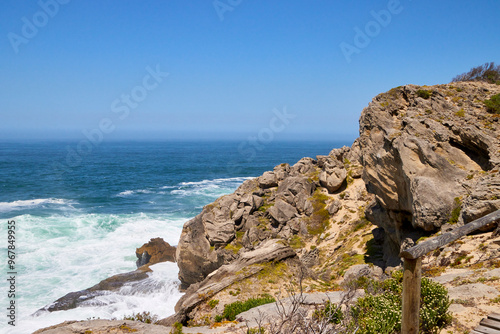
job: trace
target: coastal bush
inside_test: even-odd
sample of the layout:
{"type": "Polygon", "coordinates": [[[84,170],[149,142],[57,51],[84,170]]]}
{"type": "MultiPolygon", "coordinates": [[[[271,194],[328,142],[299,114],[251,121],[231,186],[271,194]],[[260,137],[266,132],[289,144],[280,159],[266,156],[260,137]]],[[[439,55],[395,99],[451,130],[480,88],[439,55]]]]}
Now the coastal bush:
{"type": "Polygon", "coordinates": [[[468,81],[484,81],[484,82],[500,84],[500,65],[495,65],[494,61],[473,68],[467,72],[459,75],[453,78],[451,82],[468,81]]]}
{"type": "MultiPolygon", "coordinates": [[[[400,332],[401,328],[402,288],[402,271],[395,271],[392,278],[386,280],[381,284],[381,291],[377,294],[369,294],[364,297],[358,299],[351,311],[353,318],[353,325],[359,326],[359,333],[367,334],[400,332]]],[[[443,328],[451,322],[451,316],[448,310],[450,303],[447,291],[441,284],[432,281],[427,278],[422,278],[421,285],[420,328],[421,333],[438,333],[443,328]]],[[[363,282],[365,286],[374,286],[367,282],[363,282]]],[[[380,285],[375,284],[378,288],[380,285]]]]}
{"type": "Polygon", "coordinates": [[[456,224],[458,221],[460,216],[461,208],[462,203],[460,198],[459,197],[455,197],[457,198],[454,198],[454,208],[452,209],[448,223],[451,224],[456,224]]]}
{"type": "Polygon", "coordinates": [[[424,99],[429,99],[432,94],[432,92],[431,91],[419,89],[416,93],[418,94],[416,95],[424,99]]]}
{"type": "Polygon", "coordinates": [[[181,323],[177,322],[175,322],[171,331],[170,330],[170,334],[183,334],[183,325],[181,323]]]}
{"type": "Polygon", "coordinates": [[[340,324],[343,318],[344,318],[341,307],[340,305],[335,305],[335,304],[328,301],[324,306],[324,307],[314,312],[313,317],[319,320],[323,319],[327,319],[329,323],[340,324]]]}
{"type": "Polygon", "coordinates": [[[213,299],[214,300],[210,300],[208,303],[208,306],[213,309],[214,308],[219,304],[219,300],[213,299]]]}
{"type": "Polygon", "coordinates": [[[229,304],[225,305],[223,314],[215,317],[215,321],[219,322],[225,319],[230,321],[234,321],[237,315],[246,311],[252,308],[262,305],[275,302],[275,298],[269,295],[264,295],[259,298],[252,298],[248,299],[244,302],[239,301],[229,304]]]}
{"type": "Polygon", "coordinates": [[[489,99],[484,101],[485,106],[487,107],[487,111],[491,113],[498,114],[500,114],[500,94],[496,94],[489,99]]]}
{"type": "Polygon", "coordinates": [[[130,316],[126,316],[122,319],[124,320],[128,320],[137,321],[150,324],[154,324],[158,321],[158,316],[149,312],[143,312],[141,313],[135,313],[130,316]]]}

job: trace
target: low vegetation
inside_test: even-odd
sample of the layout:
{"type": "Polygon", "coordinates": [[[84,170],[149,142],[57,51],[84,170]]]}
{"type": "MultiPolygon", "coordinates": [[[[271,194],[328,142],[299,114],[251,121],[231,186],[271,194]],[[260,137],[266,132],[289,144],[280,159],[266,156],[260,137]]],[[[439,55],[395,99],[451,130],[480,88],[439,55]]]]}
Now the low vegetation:
{"type": "Polygon", "coordinates": [[[496,94],[489,99],[484,101],[485,106],[487,107],[487,111],[494,114],[500,114],[500,94],[496,94]]]}
{"type": "Polygon", "coordinates": [[[137,321],[149,324],[155,324],[158,320],[158,316],[149,312],[144,312],[140,313],[135,313],[129,316],[125,316],[122,320],[128,320],[137,321]]]}
{"type": "Polygon", "coordinates": [[[453,78],[451,82],[470,81],[484,81],[484,82],[500,84],[500,65],[495,65],[494,61],[473,68],[467,72],[459,75],[453,78]]]}
{"type": "Polygon", "coordinates": [[[214,320],[217,322],[224,320],[234,321],[237,315],[246,311],[252,308],[262,305],[275,302],[275,298],[269,295],[263,295],[262,297],[256,298],[250,298],[243,302],[239,301],[229,304],[225,305],[224,311],[222,315],[217,315],[214,320]]]}
{"type": "Polygon", "coordinates": [[[419,89],[416,93],[418,94],[416,95],[424,99],[429,99],[431,97],[432,93],[431,91],[419,89]]]}

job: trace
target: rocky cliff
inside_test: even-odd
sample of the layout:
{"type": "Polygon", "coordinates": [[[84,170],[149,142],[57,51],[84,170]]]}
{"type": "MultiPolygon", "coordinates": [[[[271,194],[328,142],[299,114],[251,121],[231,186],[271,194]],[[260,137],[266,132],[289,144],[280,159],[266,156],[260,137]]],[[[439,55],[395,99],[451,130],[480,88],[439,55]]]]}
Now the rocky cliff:
{"type": "Polygon", "coordinates": [[[500,178],[498,172],[500,161],[500,149],[498,115],[488,113],[483,101],[500,92],[500,86],[479,82],[462,82],[453,84],[424,87],[411,85],[395,88],[374,98],[367,108],[363,110],[360,121],[360,133],[361,161],[364,168],[363,178],[369,192],[375,195],[376,201],[367,209],[367,216],[372,222],[385,230],[387,238],[386,257],[397,254],[401,241],[406,237],[415,237],[424,232],[435,232],[443,226],[450,229],[454,223],[462,225],[500,208],[500,178]]]}
{"type": "MultiPolygon", "coordinates": [[[[177,303],[175,316],[159,321],[164,325],[170,325],[177,321],[194,325],[212,324],[215,316],[221,314],[226,304],[263,294],[276,294],[287,284],[300,284],[309,292],[341,289],[342,280],[361,274],[379,277],[401,262],[398,256],[401,243],[408,237],[416,242],[420,238],[459,226],[500,208],[500,140],[499,115],[488,112],[484,102],[500,92],[500,86],[478,82],[460,82],[451,84],[432,86],[405,85],[376,96],[363,111],[360,120],[360,136],[351,146],[332,150],[329,155],[302,159],[292,166],[283,164],[257,178],[245,181],[233,194],[227,195],[204,207],[200,214],[185,224],[174,256],[171,247],[158,248],[154,240],[136,251],[140,265],[156,257],[176,260],[179,267],[179,278],[186,293],[177,303]]],[[[445,272],[451,266],[452,273],[444,275],[442,281],[450,283],[450,289],[456,288],[455,295],[474,304],[474,309],[487,310],[493,300],[462,296],[454,275],[463,275],[465,285],[477,279],[476,284],[490,283],[499,289],[498,278],[487,279],[476,269],[499,267],[500,241],[491,234],[473,237],[466,242],[456,242],[434,252],[425,259],[424,274],[430,276],[445,272]]],[[[465,312],[463,304],[453,303],[457,313],[465,312]]],[[[145,266],[131,274],[144,275],[145,266]]]]}
{"type": "MultiPolygon", "coordinates": [[[[310,280],[311,286],[333,286],[339,283],[346,269],[351,265],[369,263],[383,267],[399,265],[399,247],[405,238],[416,240],[421,237],[468,222],[500,208],[498,171],[500,159],[498,116],[487,112],[483,101],[500,92],[500,86],[476,82],[461,82],[451,85],[425,86],[406,85],[379,95],[363,110],[360,120],[360,136],[350,148],[335,149],[328,155],[302,159],[293,166],[283,164],[255,179],[246,181],[233,194],[225,196],[205,207],[199,215],[185,224],[176,253],[180,272],[179,277],[184,287],[189,287],[185,296],[177,303],[175,320],[200,319],[199,314],[216,314],[205,307],[206,301],[216,297],[229,302],[235,298],[224,298],[224,292],[242,282],[249,288],[261,272],[285,262],[287,270],[268,279],[282,284],[300,275],[310,280]]],[[[267,288],[257,285],[253,292],[271,291],[272,287],[267,288]]]]}

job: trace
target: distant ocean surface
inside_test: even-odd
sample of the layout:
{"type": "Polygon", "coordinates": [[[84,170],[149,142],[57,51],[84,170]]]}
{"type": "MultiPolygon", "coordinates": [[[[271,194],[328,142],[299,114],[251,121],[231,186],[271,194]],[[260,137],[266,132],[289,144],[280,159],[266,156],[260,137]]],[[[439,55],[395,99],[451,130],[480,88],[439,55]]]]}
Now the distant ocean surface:
{"type": "Polygon", "coordinates": [[[352,144],[348,142],[275,142],[250,149],[248,144],[243,150],[240,142],[113,142],[103,143],[78,159],[68,155],[68,148],[75,149],[77,142],[0,143],[0,204],[2,271],[0,290],[2,296],[0,332],[26,334],[38,329],[68,320],[85,320],[89,318],[122,318],[126,315],[146,311],[165,317],[174,313],[174,306],[181,294],[177,289],[177,266],[171,262],[153,266],[154,272],[141,292],[129,293],[125,287],[119,292],[104,296],[92,304],[75,309],[32,316],[34,312],[68,293],[88,288],[108,277],[136,269],[135,249],[155,237],[161,237],[172,245],[176,245],[184,223],[201,211],[202,207],[223,195],[233,192],[244,180],[257,176],[283,162],[293,164],[303,157],[328,154],[331,149],[352,144]],[[8,326],[6,316],[8,284],[7,280],[7,221],[12,219],[16,221],[16,327],[8,326]]]}

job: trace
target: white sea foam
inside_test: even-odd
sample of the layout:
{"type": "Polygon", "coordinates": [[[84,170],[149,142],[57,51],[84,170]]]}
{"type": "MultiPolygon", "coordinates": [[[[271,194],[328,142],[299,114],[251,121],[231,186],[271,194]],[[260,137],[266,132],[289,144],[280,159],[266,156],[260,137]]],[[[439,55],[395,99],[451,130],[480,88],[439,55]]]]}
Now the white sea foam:
{"type": "Polygon", "coordinates": [[[0,202],[0,212],[5,212],[17,210],[42,206],[47,205],[55,205],[68,206],[72,207],[73,204],[76,204],[76,202],[69,200],[65,199],[53,198],[46,198],[42,199],[20,200],[9,202],[0,202]]]}
{"type": "MultiPolygon", "coordinates": [[[[177,278],[178,270],[176,264],[170,263],[152,266],[155,272],[138,287],[124,286],[119,292],[100,297],[94,301],[97,305],[90,305],[72,310],[45,313],[33,318],[33,313],[68,293],[88,288],[113,275],[135,270],[135,249],[155,237],[160,237],[172,245],[177,244],[183,224],[189,217],[175,219],[166,215],[150,215],[141,213],[125,215],[88,214],[84,215],[39,217],[28,215],[16,216],[18,260],[18,288],[19,294],[16,300],[18,311],[16,328],[10,328],[8,333],[23,334],[68,320],[83,320],[94,317],[120,319],[135,312],[148,311],[161,317],[165,317],[173,313],[173,308],[180,295],[177,288],[177,278]]],[[[0,281],[0,289],[6,292],[8,282],[0,281]]],[[[0,325],[0,332],[5,332],[1,329],[5,322],[0,325]]]]}
{"type": "Polygon", "coordinates": [[[226,194],[236,187],[245,180],[251,179],[254,177],[235,177],[231,178],[222,178],[209,180],[205,180],[193,182],[183,182],[179,183],[178,189],[173,190],[169,193],[176,195],[184,197],[189,196],[197,196],[201,195],[216,198],[224,194],[226,194]]]}
{"type": "Polygon", "coordinates": [[[140,189],[138,190],[128,190],[121,192],[115,196],[122,197],[124,197],[136,194],[151,194],[155,192],[150,190],[144,189],[140,189]]]}

